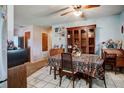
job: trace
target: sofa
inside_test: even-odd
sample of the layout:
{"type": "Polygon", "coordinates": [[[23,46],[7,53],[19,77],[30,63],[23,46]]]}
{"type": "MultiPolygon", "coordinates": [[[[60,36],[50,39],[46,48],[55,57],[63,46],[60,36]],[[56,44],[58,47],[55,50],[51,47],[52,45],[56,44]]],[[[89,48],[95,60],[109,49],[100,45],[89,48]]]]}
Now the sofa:
{"type": "Polygon", "coordinates": [[[7,54],[8,58],[7,56],[8,68],[9,68],[23,64],[24,64],[24,63],[29,61],[29,56],[30,54],[28,49],[18,49],[14,50],[8,50],[7,54]]]}

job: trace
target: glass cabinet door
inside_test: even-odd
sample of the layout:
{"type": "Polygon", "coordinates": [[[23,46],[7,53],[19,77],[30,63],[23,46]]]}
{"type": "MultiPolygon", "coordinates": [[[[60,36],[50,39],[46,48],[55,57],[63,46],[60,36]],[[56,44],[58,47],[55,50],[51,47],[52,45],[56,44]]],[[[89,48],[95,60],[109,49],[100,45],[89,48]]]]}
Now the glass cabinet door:
{"type": "Polygon", "coordinates": [[[79,45],[79,31],[78,30],[74,30],[74,45],[79,45]]]}
{"type": "Polygon", "coordinates": [[[71,53],[72,51],[72,47],[73,43],[72,38],[73,40],[72,34],[72,30],[68,30],[67,33],[67,38],[68,46],[67,44],[68,52],[71,53]]]}
{"type": "Polygon", "coordinates": [[[82,53],[86,53],[87,47],[87,32],[83,29],[81,29],[81,47],[82,53]]]}
{"type": "Polygon", "coordinates": [[[88,37],[89,41],[88,39],[89,43],[88,41],[89,47],[89,54],[94,54],[95,52],[95,29],[91,28],[93,29],[89,29],[88,33],[88,37]]]}

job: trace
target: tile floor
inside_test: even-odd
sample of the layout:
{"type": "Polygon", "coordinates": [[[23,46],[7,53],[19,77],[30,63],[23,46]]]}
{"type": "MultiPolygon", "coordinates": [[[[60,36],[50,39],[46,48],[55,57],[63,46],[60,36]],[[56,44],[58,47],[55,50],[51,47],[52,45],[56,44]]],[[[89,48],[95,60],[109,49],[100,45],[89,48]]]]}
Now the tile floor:
{"type": "MultiPolygon", "coordinates": [[[[42,68],[28,77],[27,80],[27,87],[30,88],[72,88],[72,81],[67,78],[66,77],[66,76],[63,77],[61,87],[59,87],[59,79],[58,75],[56,80],[54,80],[53,72],[50,76],[49,73],[49,67],[46,66],[42,68]]],[[[113,72],[106,72],[106,80],[107,88],[124,88],[124,74],[119,73],[115,75],[115,73],[113,72]]],[[[87,88],[89,87],[88,83],[87,86],[85,80],[81,79],[80,80],[76,79],[75,82],[75,88],[87,88]]],[[[92,87],[95,88],[104,88],[104,84],[102,80],[98,80],[94,79],[93,82],[93,83],[92,87]]]]}

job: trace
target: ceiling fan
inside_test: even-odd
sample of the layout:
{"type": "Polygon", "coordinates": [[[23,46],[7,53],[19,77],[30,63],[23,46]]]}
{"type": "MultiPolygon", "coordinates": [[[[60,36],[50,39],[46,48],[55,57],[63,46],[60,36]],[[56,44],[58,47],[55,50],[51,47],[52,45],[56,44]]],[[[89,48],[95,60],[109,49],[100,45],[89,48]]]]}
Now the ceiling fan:
{"type": "Polygon", "coordinates": [[[60,16],[64,16],[70,13],[72,13],[77,16],[81,16],[79,17],[84,18],[85,17],[84,10],[95,8],[101,6],[99,5],[72,5],[72,10],[66,12],[60,15],[60,16]]]}
{"type": "Polygon", "coordinates": [[[100,5],[71,5],[73,6],[66,7],[56,11],[52,13],[52,14],[64,11],[68,9],[70,9],[70,11],[65,12],[61,14],[60,15],[60,16],[64,16],[68,14],[73,13],[77,16],[81,16],[79,17],[84,18],[85,16],[83,9],[84,10],[95,8],[100,7],[100,5]]]}

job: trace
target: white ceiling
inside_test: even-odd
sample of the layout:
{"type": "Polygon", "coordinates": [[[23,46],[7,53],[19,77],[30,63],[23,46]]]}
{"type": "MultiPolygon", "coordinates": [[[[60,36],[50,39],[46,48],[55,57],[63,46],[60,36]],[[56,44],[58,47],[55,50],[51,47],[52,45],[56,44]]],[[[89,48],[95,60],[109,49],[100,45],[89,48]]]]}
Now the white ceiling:
{"type": "MultiPolygon", "coordinates": [[[[48,25],[64,23],[69,22],[81,20],[82,20],[84,19],[73,15],[73,13],[63,16],[61,16],[59,15],[67,11],[71,10],[71,8],[65,11],[50,15],[50,13],[51,13],[60,9],[67,7],[67,4],[66,6],[64,5],[15,5],[14,8],[14,19],[15,19],[14,21],[16,26],[29,25],[35,24],[42,25],[48,25]]],[[[113,15],[120,14],[123,10],[124,12],[124,6],[120,5],[104,5],[100,6],[100,7],[87,10],[84,10],[84,12],[86,16],[87,19],[92,18],[108,16],[113,15]]]]}

